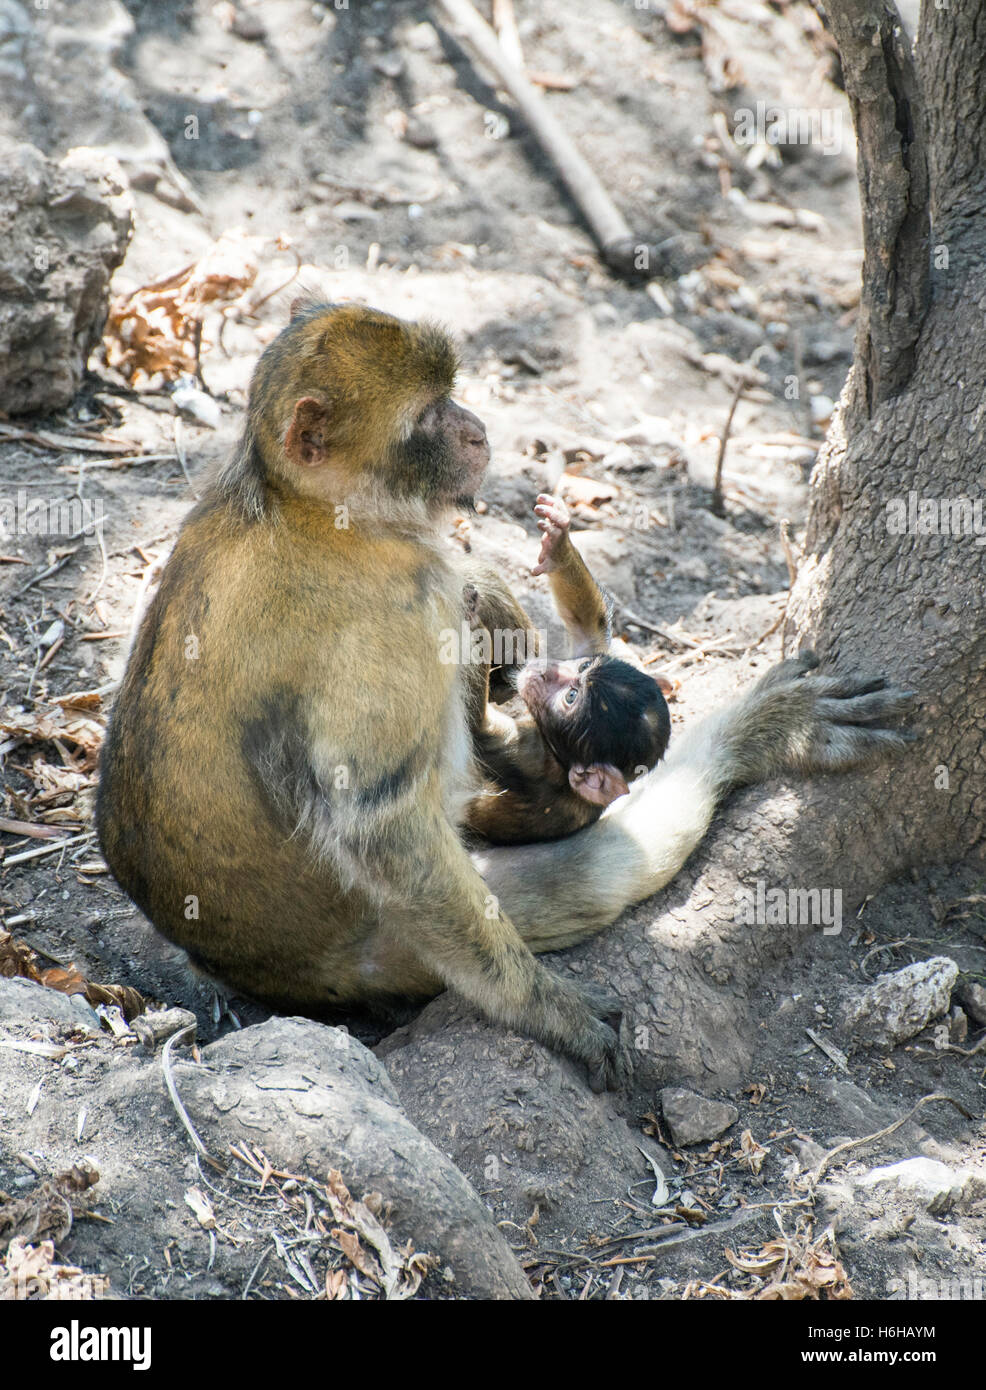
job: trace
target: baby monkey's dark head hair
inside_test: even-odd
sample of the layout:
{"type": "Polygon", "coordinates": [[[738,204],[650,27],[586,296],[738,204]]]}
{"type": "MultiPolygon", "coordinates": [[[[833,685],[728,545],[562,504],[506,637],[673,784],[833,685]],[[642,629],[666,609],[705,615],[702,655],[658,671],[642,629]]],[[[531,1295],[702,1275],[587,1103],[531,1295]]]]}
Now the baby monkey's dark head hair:
{"type": "Polygon", "coordinates": [[[628,662],[607,654],[587,659],[581,698],[568,717],[555,718],[549,713],[542,732],[557,759],[567,768],[577,765],[608,764],[619,769],[629,782],[643,770],[653,768],[665,754],[670,736],[670,714],[663,694],[655,679],[628,662]]]}

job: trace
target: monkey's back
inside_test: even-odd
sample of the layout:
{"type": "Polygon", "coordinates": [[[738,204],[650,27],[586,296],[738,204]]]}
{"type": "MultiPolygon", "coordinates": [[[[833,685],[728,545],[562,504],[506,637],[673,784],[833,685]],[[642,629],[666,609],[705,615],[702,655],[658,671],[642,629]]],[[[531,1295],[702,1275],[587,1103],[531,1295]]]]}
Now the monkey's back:
{"type": "MultiPolygon", "coordinates": [[[[331,517],[282,508],[278,524],[244,520],[215,495],[198,505],[184,526],[131,653],[103,752],[96,820],[103,852],[114,875],[160,932],[186,949],[195,963],[233,987],[278,1005],[312,1009],[372,994],[362,950],[380,922],[380,894],[329,854],[316,855],[297,799],[308,778],[319,815],[325,807],[319,787],[335,785],[345,797],[350,779],[379,782],[415,747],[425,768],[441,766],[441,741],[455,697],[455,671],[437,661],[439,631],[458,622],[459,586],[439,553],[412,538],[334,528],[331,517]],[[338,671],[366,692],[365,704],[333,698],[338,671]],[[393,620],[369,630],[363,615],[388,611],[393,620]]],[[[441,781],[435,774],[419,793],[440,803],[441,781]]],[[[420,991],[427,994],[434,983],[421,972],[420,991]]]]}

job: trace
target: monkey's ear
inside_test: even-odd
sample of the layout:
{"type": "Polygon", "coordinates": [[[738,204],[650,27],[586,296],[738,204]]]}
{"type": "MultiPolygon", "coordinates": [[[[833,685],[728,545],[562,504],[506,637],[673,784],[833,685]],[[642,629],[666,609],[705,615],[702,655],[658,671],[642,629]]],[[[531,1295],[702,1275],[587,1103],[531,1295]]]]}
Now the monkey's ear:
{"type": "Polygon", "coordinates": [[[629,785],[621,772],[613,765],[599,763],[584,767],[575,764],[570,768],[568,774],[570,785],[577,795],[596,805],[607,806],[613,801],[629,792],[629,785]]]}
{"type": "Polygon", "coordinates": [[[666,700],[671,700],[675,695],[680,683],[676,681],[674,682],[663,676],[654,674],[653,678],[666,700]]]}
{"type": "Polygon", "coordinates": [[[328,456],[329,432],[329,412],[320,402],[310,396],[298,400],[295,405],[292,419],[285,438],[285,452],[290,461],[301,467],[316,467],[326,463],[328,456]]]}

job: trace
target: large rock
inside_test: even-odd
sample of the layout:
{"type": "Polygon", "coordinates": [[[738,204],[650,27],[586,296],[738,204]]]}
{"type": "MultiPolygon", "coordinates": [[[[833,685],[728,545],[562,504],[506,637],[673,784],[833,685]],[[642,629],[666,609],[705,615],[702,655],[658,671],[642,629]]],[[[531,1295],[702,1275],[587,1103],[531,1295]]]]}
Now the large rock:
{"type": "MultiPolygon", "coordinates": [[[[298,1244],[321,1276],[327,1254],[315,1229],[298,1242],[307,1214],[288,1210],[289,1193],[268,1186],[264,1195],[242,1180],[253,1176],[238,1160],[231,1177],[221,1177],[196,1156],[165,1087],[160,1054],[85,1029],[67,997],[26,981],[0,981],[0,1147],[0,1189],[28,1200],[44,1178],[66,1171],[85,1157],[99,1172],[94,1202],[113,1222],[78,1221],[59,1247],[59,1258],[109,1278],[112,1288],[157,1298],[239,1298],[263,1276],[274,1287],[292,1283],[290,1247],[298,1244]],[[214,1226],[192,1213],[205,1202],[214,1207],[214,1226]]],[[[487,1207],[454,1164],[418,1131],[404,1113],[386,1071],[371,1053],[344,1031],[301,1019],[274,1018],[222,1038],[201,1050],[199,1061],[180,1048],[172,1056],[172,1074],[184,1108],[210,1155],[229,1164],[232,1146],[255,1156],[262,1153],[279,1172],[297,1175],[315,1199],[306,1223],[325,1201],[318,1187],[337,1169],[354,1197],[380,1192],[393,1249],[411,1246],[439,1258],[418,1296],[425,1298],[529,1299],[531,1287],[487,1207]]]]}
{"type": "Polygon", "coordinates": [[[126,178],[116,159],[105,153],[82,148],[72,150],[57,164],[29,144],[0,145],[0,410],[12,415],[60,409],[69,403],[77,391],[90,352],[98,340],[106,314],[110,276],[123,259],[132,231],[132,205],[126,178]]]}

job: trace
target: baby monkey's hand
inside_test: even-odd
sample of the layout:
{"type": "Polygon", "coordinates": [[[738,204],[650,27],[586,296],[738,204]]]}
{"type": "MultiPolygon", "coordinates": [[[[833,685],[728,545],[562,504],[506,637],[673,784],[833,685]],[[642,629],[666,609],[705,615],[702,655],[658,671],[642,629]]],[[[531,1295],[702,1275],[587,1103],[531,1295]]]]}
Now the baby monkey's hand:
{"type": "Polygon", "coordinates": [[[541,547],[538,560],[531,572],[535,576],[557,570],[564,548],[569,542],[570,515],[567,508],[560,498],[547,494],[539,494],[534,510],[538,520],[537,524],[542,533],[541,547]]]}

